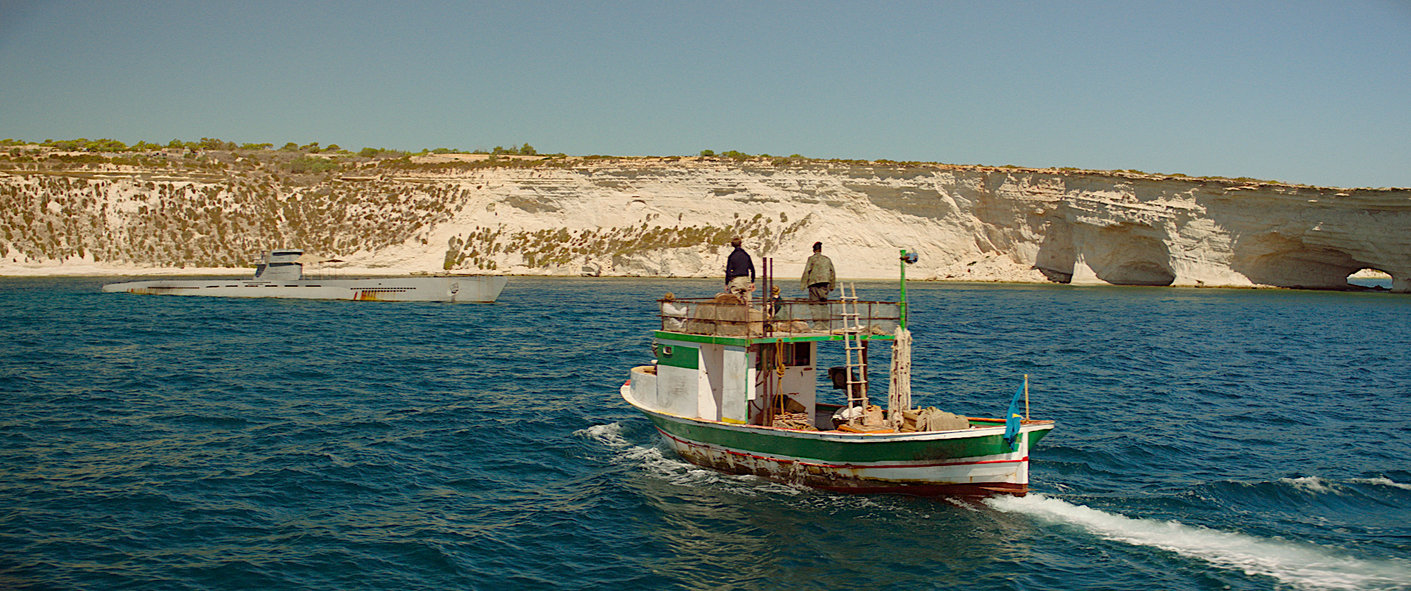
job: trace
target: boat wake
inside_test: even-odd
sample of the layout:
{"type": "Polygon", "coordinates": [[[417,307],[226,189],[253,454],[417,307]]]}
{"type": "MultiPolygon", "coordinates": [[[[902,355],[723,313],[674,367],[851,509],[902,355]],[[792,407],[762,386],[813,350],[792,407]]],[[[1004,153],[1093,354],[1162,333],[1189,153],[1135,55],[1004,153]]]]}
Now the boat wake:
{"type": "Polygon", "coordinates": [[[714,471],[701,468],[667,454],[659,448],[634,444],[625,438],[622,433],[623,429],[617,422],[604,425],[596,425],[579,431],[574,434],[594,440],[619,451],[614,460],[641,467],[653,475],[663,478],[675,484],[700,484],[704,481],[721,481],[726,477],[714,471]]]}
{"type": "Polygon", "coordinates": [[[595,425],[575,432],[575,435],[595,441],[618,451],[614,461],[637,467],[654,477],[676,485],[689,486],[728,486],[734,492],[749,496],[757,496],[767,494],[794,496],[803,493],[802,489],[751,476],[731,475],[700,467],[680,459],[673,453],[662,448],[635,444],[623,436],[623,428],[618,422],[602,425],[595,425]]]}
{"type": "Polygon", "coordinates": [[[995,497],[984,500],[987,505],[1002,512],[1025,514],[1047,522],[1076,526],[1104,539],[1157,548],[1208,562],[1219,567],[1237,569],[1247,574],[1268,576],[1298,588],[1357,589],[1411,588],[1411,561],[1395,560],[1365,560],[1342,555],[1330,549],[1310,544],[1264,538],[1185,525],[1178,522],[1133,518],[1094,509],[1038,494],[1031,494],[1025,497],[995,497]]]}
{"type": "Polygon", "coordinates": [[[600,425],[594,425],[574,432],[574,436],[584,437],[615,448],[620,448],[627,447],[631,445],[622,435],[622,426],[618,423],[611,423],[600,425]]]}

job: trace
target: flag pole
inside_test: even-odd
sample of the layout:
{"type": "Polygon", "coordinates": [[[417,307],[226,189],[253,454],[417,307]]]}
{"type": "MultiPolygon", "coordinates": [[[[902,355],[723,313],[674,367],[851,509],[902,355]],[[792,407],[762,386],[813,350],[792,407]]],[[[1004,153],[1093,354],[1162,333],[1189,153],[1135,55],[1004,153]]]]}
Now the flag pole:
{"type": "Polygon", "coordinates": [[[906,257],[907,251],[901,248],[900,277],[900,326],[905,329],[907,325],[906,281],[906,276],[905,272],[906,264],[906,257]]]}
{"type": "Polygon", "coordinates": [[[907,249],[900,249],[900,301],[899,324],[901,328],[907,328],[907,308],[908,308],[906,296],[906,275],[905,270],[907,264],[914,263],[918,260],[918,256],[915,252],[908,253],[907,249]]]}

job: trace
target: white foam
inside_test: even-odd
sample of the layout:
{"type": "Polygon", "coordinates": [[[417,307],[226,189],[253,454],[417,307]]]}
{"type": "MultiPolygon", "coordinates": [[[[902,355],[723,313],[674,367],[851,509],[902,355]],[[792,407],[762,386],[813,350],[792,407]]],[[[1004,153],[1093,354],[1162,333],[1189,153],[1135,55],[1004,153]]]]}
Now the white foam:
{"type": "Polygon", "coordinates": [[[1405,490],[1411,490],[1411,485],[1396,482],[1384,477],[1380,477],[1376,478],[1367,478],[1351,479],[1350,482],[1388,486],[1405,490]]]}
{"type": "Polygon", "coordinates": [[[996,497],[985,500],[988,505],[1000,511],[1025,514],[1050,522],[1077,526],[1099,537],[1131,544],[1158,548],[1227,568],[1237,569],[1247,574],[1269,576],[1299,588],[1360,589],[1411,588],[1411,562],[1400,560],[1366,560],[1348,557],[1326,548],[1310,544],[1263,538],[1185,525],[1178,522],[1131,518],[1101,511],[1037,494],[1024,497],[996,497]]]}
{"type": "MultiPolygon", "coordinates": [[[[1328,481],[1315,476],[1295,478],[1281,478],[1280,482],[1290,485],[1304,492],[1311,493],[1338,494],[1347,494],[1346,486],[1337,482],[1328,481]]],[[[1343,483],[1364,484],[1393,487],[1404,490],[1411,490],[1411,485],[1396,482],[1384,477],[1374,478],[1356,478],[1348,479],[1343,483]]]]}
{"type": "Polygon", "coordinates": [[[624,447],[630,445],[621,434],[623,429],[619,423],[610,423],[603,425],[594,425],[574,432],[574,435],[589,438],[613,447],[624,447]]]}
{"type": "Polygon", "coordinates": [[[603,425],[596,425],[573,432],[578,436],[588,438],[618,450],[612,461],[638,466],[653,476],[674,484],[683,486],[734,485],[733,492],[752,496],[764,494],[796,496],[802,493],[803,489],[747,475],[731,475],[694,465],[679,458],[673,453],[664,453],[661,448],[633,444],[622,435],[622,427],[617,422],[603,425]]]}
{"type": "Polygon", "coordinates": [[[704,469],[674,457],[668,457],[658,448],[635,445],[623,437],[621,424],[616,423],[596,425],[573,432],[576,436],[585,437],[620,450],[613,460],[638,465],[655,475],[676,484],[699,484],[703,481],[718,480],[717,472],[704,469]]]}
{"type": "Polygon", "coordinates": [[[979,513],[981,510],[978,506],[971,502],[951,497],[941,497],[942,500],[960,509],[979,513]]]}
{"type": "Polygon", "coordinates": [[[1281,478],[1280,482],[1290,485],[1297,489],[1311,493],[1338,493],[1335,483],[1330,483],[1316,476],[1306,476],[1308,477],[1290,478],[1281,478]]]}

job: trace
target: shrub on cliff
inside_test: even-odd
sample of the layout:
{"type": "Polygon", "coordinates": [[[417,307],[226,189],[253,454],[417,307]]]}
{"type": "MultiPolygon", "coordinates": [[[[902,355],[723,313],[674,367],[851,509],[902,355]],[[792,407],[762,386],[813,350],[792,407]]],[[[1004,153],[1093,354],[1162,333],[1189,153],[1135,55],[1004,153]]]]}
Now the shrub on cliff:
{"type": "Polygon", "coordinates": [[[302,156],[289,161],[286,166],[288,171],[295,174],[318,174],[339,169],[341,165],[331,159],[307,156],[302,156]]]}
{"type": "Polygon", "coordinates": [[[397,158],[409,156],[409,152],[383,148],[377,148],[365,147],[357,153],[358,156],[366,158],[397,158]]]}
{"type": "Polygon", "coordinates": [[[526,143],[519,147],[505,148],[501,146],[497,146],[492,150],[491,154],[496,155],[537,155],[537,151],[530,144],[526,143]]]}

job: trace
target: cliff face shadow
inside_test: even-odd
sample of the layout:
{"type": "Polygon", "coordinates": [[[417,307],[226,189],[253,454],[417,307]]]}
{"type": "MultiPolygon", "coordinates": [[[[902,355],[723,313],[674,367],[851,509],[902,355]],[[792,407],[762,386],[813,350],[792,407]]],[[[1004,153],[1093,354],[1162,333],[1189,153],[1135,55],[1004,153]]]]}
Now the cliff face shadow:
{"type": "Polygon", "coordinates": [[[1073,245],[1073,233],[1069,224],[1051,220],[1045,228],[1043,239],[1036,254],[1034,268],[1039,271],[1049,280],[1058,283],[1071,283],[1076,259],[1076,252],[1073,245]]]}
{"type": "Polygon", "coordinates": [[[1149,226],[1137,224],[1122,224],[1099,228],[1074,228],[1071,224],[1051,223],[1036,256],[1035,268],[1051,280],[1060,283],[1071,283],[1079,253],[1098,279],[1114,285],[1153,286],[1170,286],[1176,279],[1171,267],[1169,247],[1160,237],[1148,235],[1158,230],[1149,226]],[[1081,247],[1075,246],[1075,242],[1081,243],[1081,247]]]}
{"type": "Polygon", "coordinates": [[[1115,285],[1156,286],[1169,286],[1175,281],[1175,275],[1164,263],[1151,261],[1131,261],[1099,273],[1098,277],[1115,285]]]}
{"type": "Polygon", "coordinates": [[[1115,285],[1158,286],[1169,286],[1175,281],[1175,275],[1170,266],[1171,255],[1166,242],[1158,237],[1142,235],[1155,229],[1134,224],[1120,224],[1115,226],[1105,227],[1097,232],[1100,237],[1086,255],[1085,259],[1099,279],[1115,285]]]}
{"type": "Polygon", "coordinates": [[[1347,253],[1324,246],[1311,246],[1298,239],[1274,233],[1239,236],[1233,245],[1236,255],[1231,262],[1231,269],[1244,275],[1257,284],[1288,288],[1329,289],[1346,289],[1353,287],[1346,281],[1349,275],[1361,269],[1373,266],[1357,260],[1347,253]]]}

